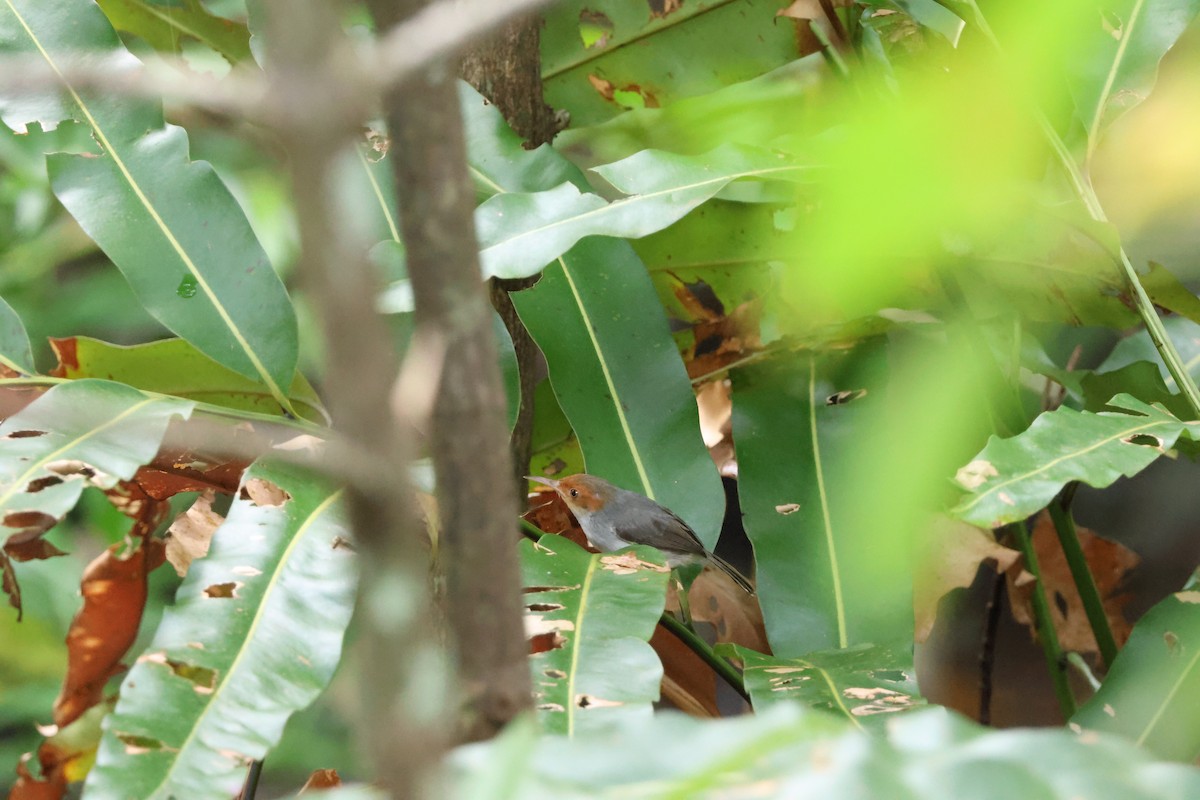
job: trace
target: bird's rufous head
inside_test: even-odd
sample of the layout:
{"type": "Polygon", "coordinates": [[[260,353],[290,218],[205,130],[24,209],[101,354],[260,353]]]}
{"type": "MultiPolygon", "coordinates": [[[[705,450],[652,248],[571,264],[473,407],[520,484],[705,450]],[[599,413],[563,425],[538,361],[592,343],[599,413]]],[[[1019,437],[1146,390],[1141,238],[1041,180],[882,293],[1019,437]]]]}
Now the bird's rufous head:
{"type": "Polygon", "coordinates": [[[556,490],[571,511],[577,514],[590,514],[600,511],[615,494],[615,487],[603,479],[590,475],[580,473],[556,480],[543,477],[527,476],[528,479],[551,487],[556,490]]]}

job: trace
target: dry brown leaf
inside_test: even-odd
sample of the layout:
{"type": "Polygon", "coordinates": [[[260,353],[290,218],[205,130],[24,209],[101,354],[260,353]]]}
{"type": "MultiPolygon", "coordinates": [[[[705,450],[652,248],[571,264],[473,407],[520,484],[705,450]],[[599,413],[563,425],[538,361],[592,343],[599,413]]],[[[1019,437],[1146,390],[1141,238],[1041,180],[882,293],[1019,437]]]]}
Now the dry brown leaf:
{"type": "MultiPolygon", "coordinates": [[[[1060,644],[1064,650],[1082,653],[1097,653],[1098,648],[1049,514],[1043,511],[1038,517],[1031,535],[1048,603],[1060,644]]],[[[1129,636],[1131,626],[1125,617],[1123,610],[1131,596],[1121,590],[1125,578],[1140,561],[1139,556],[1118,543],[1104,538],[1090,530],[1078,526],[1077,531],[1083,552],[1103,601],[1107,617],[1118,646],[1122,646],[1129,636]]],[[[1014,618],[1034,631],[1031,600],[1034,583],[1015,580],[1010,571],[1009,596],[1014,618]]]]}
{"type": "Polygon", "coordinates": [[[940,599],[953,589],[967,587],[972,583],[982,563],[988,560],[994,561],[998,572],[1008,571],[1020,558],[1020,552],[1000,545],[990,532],[962,522],[939,516],[930,527],[930,536],[914,591],[915,641],[926,642],[934,626],[940,599]]]}
{"type": "Polygon", "coordinates": [[[535,491],[529,494],[529,509],[523,517],[543,532],[565,536],[576,544],[592,552],[598,552],[588,541],[582,529],[556,491],[548,489],[544,491],[535,491]]]}
{"type": "Polygon", "coordinates": [[[712,459],[723,477],[737,478],[737,461],[732,439],[732,426],[731,422],[732,408],[730,383],[728,379],[722,379],[703,384],[697,391],[697,399],[702,436],[712,459]]]}
{"type": "Polygon", "coordinates": [[[212,510],[211,506],[215,496],[213,490],[207,490],[204,494],[197,498],[191,507],[177,517],[168,530],[165,539],[165,557],[181,578],[185,576],[192,561],[207,554],[212,537],[218,527],[224,522],[224,518],[212,510]]]}
{"type": "Polygon", "coordinates": [[[730,314],[714,319],[703,319],[693,325],[693,343],[684,357],[689,378],[694,379],[717,372],[733,363],[761,349],[760,323],[762,303],[758,298],[738,305],[730,314]]]}
{"type": "Polygon", "coordinates": [[[68,658],[67,675],[54,707],[54,723],[62,729],[101,700],[106,682],[125,668],[120,661],[136,638],[147,596],[147,575],[165,561],[163,543],[151,536],[170,508],[168,503],[151,499],[135,484],[124,482],[106,494],[125,512],[137,515],[129,537],[138,545],[129,551],[125,542],[115,544],[91,562],[85,570],[81,581],[82,607],[73,620],[67,635],[68,658]]]}
{"type": "Polygon", "coordinates": [[[298,794],[303,794],[311,790],[319,790],[338,787],[342,785],[339,773],[334,769],[319,769],[313,771],[304,785],[298,794]]]}
{"type": "MultiPolygon", "coordinates": [[[[711,624],[715,630],[717,642],[737,644],[767,654],[771,653],[765,630],[761,609],[755,595],[749,595],[721,570],[706,567],[691,585],[688,596],[692,620],[711,624]]],[[[669,586],[666,609],[678,613],[679,605],[675,586],[673,582],[669,586]]]]}

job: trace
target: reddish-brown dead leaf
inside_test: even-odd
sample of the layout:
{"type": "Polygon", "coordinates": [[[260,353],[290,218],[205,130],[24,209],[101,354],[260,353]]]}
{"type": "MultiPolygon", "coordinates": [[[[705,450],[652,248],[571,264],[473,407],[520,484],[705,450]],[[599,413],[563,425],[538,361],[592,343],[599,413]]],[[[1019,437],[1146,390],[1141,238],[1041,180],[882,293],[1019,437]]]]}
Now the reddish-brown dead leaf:
{"type": "Polygon", "coordinates": [[[67,554],[38,535],[21,541],[23,535],[16,535],[6,542],[3,549],[14,562],[24,562],[34,560],[42,560],[67,554]]]}
{"type": "Polygon", "coordinates": [[[73,620],[67,636],[68,656],[67,676],[54,708],[54,722],[62,729],[100,701],[106,682],[125,668],[120,661],[135,640],[147,597],[147,575],[165,561],[164,545],[151,535],[169,510],[169,504],[151,499],[133,482],[123,482],[105,494],[124,512],[133,516],[135,521],[128,537],[138,545],[128,552],[125,543],[115,544],[95,559],[85,570],[81,581],[82,607],[73,620]]]}
{"type": "Polygon", "coordinates": [[[692,316],[695,321],[704,321],[715,322],[725,317],[725,306],[712,288],[706,281],[699,279],[693,282],[688,282],[681,278],[673,272],[668,272],[677,282],[673,289],[673,293],[684,309],[692,316]]]}
{"type": "Polygon", "coordinates": [[[914,587],[915,641],[926,642],[934,626],[939,602],[944,595],[957,588],[965,588],[971,584],[984,561],[993,561],[998,572],[1006,572],[1020,560],[1020,553],[997,543],[992,533],[968,524],[940,516],[931,525],[918,579],[914,587]]]}
{"type": "Polygon", "coordinates": [[[122,559],[118,554],[125,546],[121,543],[112,546],[93,561],[85,570],[81,584],[83,605],[73,621],[67,636],[68,668],[63,687],[54,707],[54,721],[60,728],[68,725],[81,714],[101,700],[104,687],[109,679],[125,669],[120,661],[136,638],[147,595],[147,574],[163,562],[163,547],[157,540],[149,539],[122,559]]]}
{"type": "MultiPolygon", "coordinates": [[[[705,568],[691,585],[688,596],[693,621],[709,623],[715,628],[717,642],[737,644],[762,653],[770,654],[771,650],[767,638],[761,609],[756,596],[748,594],[725,573],[710,566],[705,568]]],[[[678,601],[673,584],[668,594],[667,605],[668,610],[677,610],[678,601]]]]}
{"type": "Polygon", "coordinates": [[[33,753],[24,753],[21,758],[16,768],[18,778],[8,796],[8,800],[58,800],[65,796],[67,783],[60,770],[48,773],[44,772],[44,777],[39,779],[32,775],[28,766],[33,757],[33,753]]]}
{"type": "Polygon", "coordinates": [[[310,790],[318,790],[338,787],[342,785],[339,773],[334,769],[319,769],[313,771],[299,793],[302,794],[310,790]]]}
{"type": "MultiPolygon", "coordinates": [[[[1096,653],[1098,648],[1049,514],[1044,511],[1037,519],[1032,536],[1050,611],[1060,643],[1065,650],[1083,653],[1096,653]]],[[[1077,531],[1084,554],[1101,596],[1112,632],[1119,646],[1124,644],[1130,634],[1130,627],[1123,610],[1131,596],[1121,590],[1125,578],[1141,560],[1137,555],[1118,543],[1104,538],[1090,530],[1080,527],[1077,531]]],[[[1016,581],[1010,569],[1008,589],[1014,617],[1034,631],[1031,601],[1034,584],[1016,581]]]]}
{"type": "Polygon", "coordinates": [[[587,78],[589,82],[598,93],[607,101],[612,101],[614,94],[614,87],[612,83],[593,74],[589,74],[587,78]]]}
{"type": "Polygon", "coordinates": [[[23,611],[20,590],[11,561],[4,552],[0,549],[0,587],[8,598],[10,604],[18,613],[18,623],[23,617],[23,611]]]}
{"type": "Polygon", "coordinates": [[[582,529],[556,491],[549,490],[535,491],[529,495],[529,509],[523,517],[539,529],[545,532],[564,536],[576,544],[593,552],[598,552],[591,547],[582,529]]]}
{"type": "Polygon", "coordinates": [[[208,490],[194,502],[189,509],[177,517],[168,530],[165,539],[165,555],[180,577],[185,576],[192,561],[196,558],[203,557],[208,551],[212,536],[216,530],[223,522],[224,518],[212,510],[211,506],[215,495],[212,490],[208,490]]]}
{"type": "Polygon", "coordinates": [[[693,344],[684,355],[689,377],[694,379],[717,372],[734,362],[761,350],[760,321],[762,305],[760,300],[754,299],[737,306],[732,313],[714,320],[702,320],[693,325],[693,344]]]}

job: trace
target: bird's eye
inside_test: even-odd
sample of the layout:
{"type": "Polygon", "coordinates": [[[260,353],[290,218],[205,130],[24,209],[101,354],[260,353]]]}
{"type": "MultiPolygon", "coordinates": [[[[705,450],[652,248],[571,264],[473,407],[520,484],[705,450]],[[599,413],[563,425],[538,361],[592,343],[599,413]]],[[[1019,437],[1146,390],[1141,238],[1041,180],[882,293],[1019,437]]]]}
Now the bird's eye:
{"type": "Polygon", "coordinates": [[[573,488],[569,490],[570,496],[574,498],[579,496],[579,494],[578,490],[573,488]]]}

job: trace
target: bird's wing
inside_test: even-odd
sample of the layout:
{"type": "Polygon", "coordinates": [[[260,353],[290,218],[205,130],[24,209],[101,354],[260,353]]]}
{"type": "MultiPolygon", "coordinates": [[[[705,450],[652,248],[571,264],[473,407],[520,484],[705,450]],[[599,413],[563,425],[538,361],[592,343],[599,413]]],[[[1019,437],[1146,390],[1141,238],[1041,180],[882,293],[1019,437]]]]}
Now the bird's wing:
{"type": "MultiPolygon", "coordinates": [[[[655,534],[660,544],[655,545],[661,550],[701,555],[707,551],[692,529],[681,519],[667,508],[661,506],[666,515],[653,515],[647,518],[642,526],[642,535],[655,534]]],[[[620,537],[632,544],[645,543],[645,541],[636,541],[624,536],[620,537]]]]}

